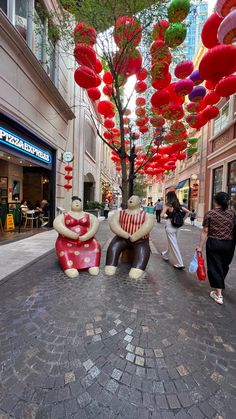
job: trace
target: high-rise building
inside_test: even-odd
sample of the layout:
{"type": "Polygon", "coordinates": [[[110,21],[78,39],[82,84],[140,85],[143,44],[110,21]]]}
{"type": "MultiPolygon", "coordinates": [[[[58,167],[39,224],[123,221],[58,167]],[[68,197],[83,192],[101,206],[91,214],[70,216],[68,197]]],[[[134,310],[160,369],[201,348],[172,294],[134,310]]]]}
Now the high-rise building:
{"type": "Polygon", "coordinates": [[[186,59],[192,60],[196,52],[199,43],[201,38],[201,34],[202,28],[208,16],[208,2],[204,1],[196,0],[191,3],[190,13],[189,14],[185,21],[187,28],[187,35],[185,41],[183,45],[183,49],[186,59]]]}

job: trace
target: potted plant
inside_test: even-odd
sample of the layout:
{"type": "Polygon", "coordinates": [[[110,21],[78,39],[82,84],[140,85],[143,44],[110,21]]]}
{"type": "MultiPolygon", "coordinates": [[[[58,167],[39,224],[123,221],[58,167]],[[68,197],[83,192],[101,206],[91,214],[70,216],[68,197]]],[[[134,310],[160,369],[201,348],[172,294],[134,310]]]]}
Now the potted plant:
{"type": "Polygon", "coordinates": [[[100,214],[100,211],[102,207],[102,203],[101,205],[98,201],[87,201],[85,205],[85,208],[86,212],[90,213],[96,216],[97,218],[100,214]]]}

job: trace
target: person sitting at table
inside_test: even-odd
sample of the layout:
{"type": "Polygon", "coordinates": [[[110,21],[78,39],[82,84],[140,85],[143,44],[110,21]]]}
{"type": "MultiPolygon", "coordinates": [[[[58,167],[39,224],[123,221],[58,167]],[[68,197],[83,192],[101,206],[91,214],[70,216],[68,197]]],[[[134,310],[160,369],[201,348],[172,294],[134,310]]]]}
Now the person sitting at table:
{"type": "Polygon", "coordinates": [[[49,218],[49,204],[47,200],[43,199],[41,203],[41,206],[36,208],[36,212],[37,210],[39,213],[39,219],[41,223],[41,227],[43,227],[47,225],[48,224],[48,220],[45,221],[44,218],[49,218]]]}
{"type": "Polygon", "coordinates": [[[26,200],[22,200],[21,203],[20,207],[22,214],[25,214],[28,210],[28,204],[26,200]]]}

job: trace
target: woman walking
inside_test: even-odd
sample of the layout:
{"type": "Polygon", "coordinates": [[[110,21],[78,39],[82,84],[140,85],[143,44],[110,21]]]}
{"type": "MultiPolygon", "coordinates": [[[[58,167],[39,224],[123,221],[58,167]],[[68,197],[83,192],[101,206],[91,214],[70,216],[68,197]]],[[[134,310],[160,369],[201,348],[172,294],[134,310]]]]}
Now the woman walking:
{"type": "Polygon", "coordinates": [[[174,191],[169,191],[166,196],[166,202],[165,207],[163,212],[167,219],[166,224],[166,228],[165,226],[167,236],[168,246],[167,250],[161,253],[164,260],[170,260],[174,267],[178,269],[183,269],[184,265],[178,244],[178,237],[179,229],[184,223],[185,218],[189,215],[189,210],[186,208],[181,206],[177,197],[174,191]]]}
{"type": "Polygon", "coordinates": [[[228,208],[228,202],[229,198],[227,193],[223,192],[218,192],[214,198],[214,209],[205,214],[203,222],[203,228],[201,232],[199,246],[197,250],[202,251],[205,240],[207,239],[206,246],[207,272],[210,285],[214,290],[210,292],[210,297],[217,303],[223,305],[223,298],[222,291],[225,287],[225,279],[229,269],[229,266],[233,258],[235,248],[235,244],[233,238],[233,232],[235,220],[235,212],[228,208]]]}

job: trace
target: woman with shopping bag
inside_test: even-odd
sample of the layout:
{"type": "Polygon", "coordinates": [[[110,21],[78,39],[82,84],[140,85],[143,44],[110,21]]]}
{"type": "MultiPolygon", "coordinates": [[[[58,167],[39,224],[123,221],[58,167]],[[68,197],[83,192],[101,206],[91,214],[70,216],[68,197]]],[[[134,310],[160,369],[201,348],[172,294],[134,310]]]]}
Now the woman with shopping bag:
{"type": "Polygon", "coordinates": [[[210,293],[210,297],[217,303],[223,305],[223,297],[222,292],[225,287],[225,279],[229,269],[229,266],[233,258],[235,248],[235,244],[233,235],[235,220],[235,215],[234,211],[228,208],[228,194],[224,192],[218,192],[214,198],[214,209],[205,214],[203,222],[203,228],[201,232],[199,245],[197,251],[201,252],[205,241],[207,238],[206,245],[207,272],[210,285],[213,289],[210,293]]]}

